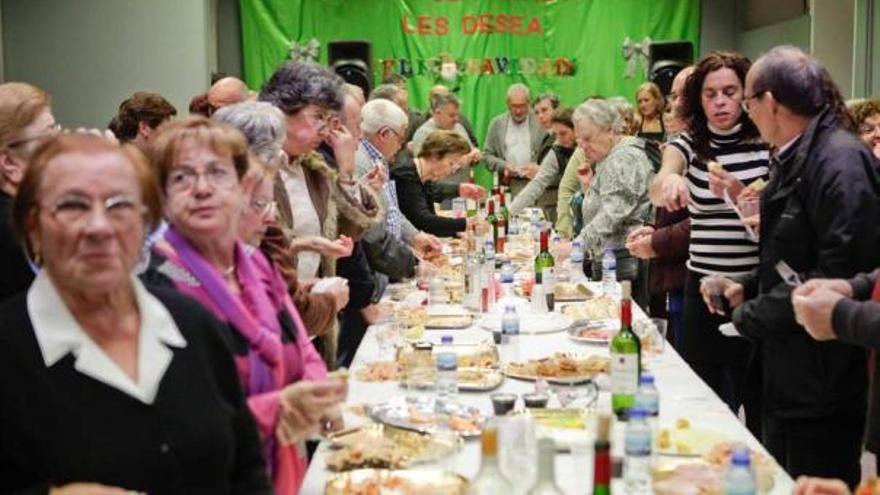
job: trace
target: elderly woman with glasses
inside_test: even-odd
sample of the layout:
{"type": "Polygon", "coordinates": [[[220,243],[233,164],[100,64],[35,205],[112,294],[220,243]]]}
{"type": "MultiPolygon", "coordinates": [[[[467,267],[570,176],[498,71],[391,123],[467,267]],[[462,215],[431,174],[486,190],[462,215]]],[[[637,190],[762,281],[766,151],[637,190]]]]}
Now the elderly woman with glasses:
{"type": "Polygon", "coordinates": [[[42,268],[27,293],[9,300],[0,311],[0,432],[0,476],[4,492],[64,495],[146,493],[271,493],[254,421],[248,409],[220,324],[202,306],[170,289],[145,288],[132,273],[148,230],[159,220],[161,194],[152,171],[140,153],[91,135],[68,134],[51,138],[37,148],[20,183],[13,209],[14,231],[42,268]]]}
{"type": "Polygon", "coordinates": [[[29,84],[15,82],[0,85],[0,259],[4,260],[4,272],[0,279],[0,301],[27,289],[34,278],[34,267],[28,260],[20,246],[14,240],[9,219],[11,204],[27,167],[27,163],[41,139],[57,133],[58,127],[51,112],[49,95],[42,90],[29,84]]]}
{"type": "Polygon", "coordinates": [[[242,241],[253,247],[261,247],[283,274],[291,296],[301,315],[306,328],[314,335],[323,335],[331,329],[336,320],[336,315],[348,302],[348,287],[341,278],[329,286],[327,292],[315,293],[298,281],[296,266],[296,255],[300,250],[314,249],[325,255],[332,256],[347,248],[339,241],[332,241],[316,236],[309,239],[295,238],[289,243],[277,223],[277,204],[274,199],[274,185],[279,165],[287,159],[282,149],[285,135],[285,118],[281,111],[270,103],[253,101],[240,103],[222,108],[212,115],[212,119],[229,124],[243,133],[255,158],[251,162],[246,182],[251,190],[246,192],[249,197],[242,211],[239,234],[242,241]]]}
{"type": "Polygon", "coordinates": [[[165,213],[170,226],[163,239],[154,246],[153,269],[171,280],[179,291],[195,298],[226,324],[226,337],[232,348],[250,408],[256,419],[278,493],[296,493],[308,464],[300,443],[308,434],[342,427],[339,403],[345,396],[345,384],[327,380],[326,367],[308,338],[308,334],[281,275],[258,250],[249,249],[238,238],[246,187],[242,182],[248,166],[246,139],[234,129],[200,116],[163,125],[150,151],[165,191],[165,213]]]}
{"type": "Polygon", "coordinates": [[[849,113],[853,120],[856,131],[863,142],[870,148],[877,159],[880,159],[880,99],[870,99],[856,103],[850,107],[849,113]]]}

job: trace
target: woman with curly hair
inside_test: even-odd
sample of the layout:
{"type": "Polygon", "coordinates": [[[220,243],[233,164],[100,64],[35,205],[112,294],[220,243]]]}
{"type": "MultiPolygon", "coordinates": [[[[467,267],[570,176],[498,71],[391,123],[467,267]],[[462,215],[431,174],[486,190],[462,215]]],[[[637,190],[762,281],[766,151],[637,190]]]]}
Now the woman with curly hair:
{"type": "MultiPolygon", "coordinates": [[[[752,348],[746,340],[726,338],[718,330],[718,326],[729,321],[729,315],[710,311],[704,303],[700,291],[701,278],[709,276],[735,277],[747,274],[759,264],[758,242],[751,238],[726,197],[735,198],[746,184],[768,177],[768,148],[760,139],[755,126],[743,110],[745,77],[751,64],[748,58],[736,53],[714,52],[704,57],[687,80],[683,96],[682,116],[688,130],[664,149],[662,166],[650,189],[652,203],[674,211],[687,207],[691,218],[690,245],[685,286],[683,356],[696,373],[736,412],[744,404],[746,369],[752,348]]],[[[747,422],[755,432],[760,424],[758,414],[747,409],[747,422]]]]}
{"type": "Polygon", "coordinates": [[[880,158],[880,99],[871,99],[861,101],[850,107],[849,113],[854,122],[855,128],[860,138],[872,151],[875,157],[880,158]]]}

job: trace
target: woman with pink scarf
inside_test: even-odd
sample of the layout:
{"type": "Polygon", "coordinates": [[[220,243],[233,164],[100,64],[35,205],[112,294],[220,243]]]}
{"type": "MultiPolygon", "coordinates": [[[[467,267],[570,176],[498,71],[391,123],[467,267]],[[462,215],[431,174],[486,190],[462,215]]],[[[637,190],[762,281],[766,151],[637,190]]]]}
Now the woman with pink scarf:
{"type": "Polygon", "coordinates": [[[328,379],[326,367],[311,343],[281,275],[259,251],[248,247],[238,239],[239,222],[246,198],[247,144],[244,137],[234,129],[201,117],[192,117],[164,125],[151,150],[165,193],[165,214],[170,225],[163,238],[154,247],[153,272],[172,281],[178,290],[198,300],[222,321],[228,323],[229,332],[225,337],[235,356],[240,378],[260,432],[267,463],[270,467],[276,494],[296,494],[308,465],[302,440],[317,433],[342,427],[340,404],[346,393],[345,383],[328,379]]]}

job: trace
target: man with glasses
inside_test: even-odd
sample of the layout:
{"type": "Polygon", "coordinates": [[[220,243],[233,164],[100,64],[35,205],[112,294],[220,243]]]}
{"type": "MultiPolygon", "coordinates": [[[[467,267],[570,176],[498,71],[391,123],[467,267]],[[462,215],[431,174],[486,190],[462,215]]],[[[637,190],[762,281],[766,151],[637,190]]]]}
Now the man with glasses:
{"type": "Polygon", "coordinates": [[[403,110],[389,100],[375,99],[367,103],[362,110],[363,120],[361,126],[363,137],[355,157],[358,180],[366,181],[384,203],[385,220],[367,231],[363,240],[371,266],[383,276],[395,280],[414,277],[417,261],[412,250],[422,254],[439,249],[440,243],[435,236],[418,231],[400,211],[394,181],[388,180],[389,166],[404,144],[403,136],[407,125],[407,117],[403,110]]]}
{"type": "Polygon", "coordinates": [[[776,47],[759,59],[747,73],[742,104],[762,136],[774,149],[771,178],[761,197],[760,263],[754,272],[725,285],[724,294],[733,308],[732,323],[739,334],[761,345],[763,352],[758,364],[763,372],[763,443],[784,469],[793,476],[805,475],[841,478],[853,487],[860,480],[860,459],[864,428],[867,385],[865,349],[851,343],[836,341],[816,342],[797,320],[792,307],[792,285],[811,278],[848,278],[880,265],[880,181],[871,154],[846,127],[848,120],[841,95],[825,69],[814,59],[795,47],[776,47]]]}
{"type": "Polygon", "coordinates": [[[20,244],[14,239],[9,222],[11,205],[31,157],[43,139],[57,133],[59,129],[51,112],[49,95],[39,88],[25,83],[8,83],[0,85],[0,257],[5,265],[0,278],[0,301],[27,289],[34,277],[36,265],[28,260],[20,244]]]}

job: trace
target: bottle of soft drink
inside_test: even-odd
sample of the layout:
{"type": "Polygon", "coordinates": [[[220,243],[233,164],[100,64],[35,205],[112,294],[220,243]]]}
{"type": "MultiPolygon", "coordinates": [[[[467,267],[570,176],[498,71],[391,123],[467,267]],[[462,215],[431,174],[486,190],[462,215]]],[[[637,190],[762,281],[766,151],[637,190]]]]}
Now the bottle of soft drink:
{"type": "Polygon", "coordinates": [[[729,468],[725,478],[725,495],[756,495],[756,484],[754,474],[751,468],[751,462],[749,449],[742,445],[737,445],[733,451],[729,468]]]}
{"type": "Polygon", "coordinates": [[[641,374],[638,387],[635,398],[635,407],[645,410],[646,419],[653,432],[656,431],[659,415],[659,392],[655,385],[654,375],[646,372],[641,374]]]}
{"type": "Polygon", "coordinates": [[[453,399],[458,392],[457,375],[458,362],[456,352],[452,349],[453,339],[452,335],[443,335],[441,338],[441,347],[436,357],[436,392],[438,397],[446,399],[453,399]]]}
{"type": "Polygon", "coordinates": [[[630,411],[625,434],[625,454],[623,470],[623,477],[627,492],[633,494],[639,494],[650,493],[651,479],[651,462],[652,436],[650,428],[645,420],[645,410],[634,408],[630,411]]]}
{"type": "Polygon", "coordinates": [[[617,293],[616,259],[613,248],[609,246],[605,250],[602,259],[602,284],[603,290],[606,294],[613,295],[617,293]]]}
{"type": "Polygon", "coordinates": [[[569,277],[570,282],[575,283],[584,279],[583,261],[584,259],[583,244],[580,239],[575,239],[571,245],[571,250],[569,262],[569,268],[570,272],[569,277]]]}

